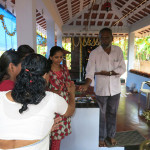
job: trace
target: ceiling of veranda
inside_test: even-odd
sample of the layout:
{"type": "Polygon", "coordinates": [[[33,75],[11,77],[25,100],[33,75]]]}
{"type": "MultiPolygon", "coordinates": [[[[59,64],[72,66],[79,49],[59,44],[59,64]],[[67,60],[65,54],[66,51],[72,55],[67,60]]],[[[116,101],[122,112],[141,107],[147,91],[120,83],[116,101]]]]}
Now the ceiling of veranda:
{"type": "MultiPolygon", "coordinates": [[[[57,17],[61,23],[62,30],[63,34],[63,36],[98,36],[98,33],[101,28],[106,27],[112,28],[113,32],[121,35],[128,34],[129,30],[134,26],[138,26],[138,22],[140,25],[140,22],[147,20],[147,22],[150,22],[150,0],[42,0],[43,2],[45,1],[49,1],[49,4],[52,5],[56,12],[57,16],[57,17]],[[108,4],[108,6],[109,10],[107,12],[106,7],[106,2],[109,2],[111,5],[111,9],[108,4]]],[[[36,12],[36,21],[39,25],[45,29],[46,29],[46,19],[44,16],[42,11],[37,9],[36,12]]],[[[141,28],[142,29],[137,28],[136,32],[136,36],[141,36],[150,35],[150,23],[146,26],[141,28]]],[[[14,5],[15,5],[15,0],[8,0],[14,5]]]]}

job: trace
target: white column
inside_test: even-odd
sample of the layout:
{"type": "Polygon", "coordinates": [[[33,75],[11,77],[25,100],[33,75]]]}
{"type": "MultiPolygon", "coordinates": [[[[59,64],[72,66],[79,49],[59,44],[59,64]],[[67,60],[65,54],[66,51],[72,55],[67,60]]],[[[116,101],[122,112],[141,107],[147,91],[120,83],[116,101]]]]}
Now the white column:
{"type": "Polygon", "coordinates": [[[51,47],[55,46],[55,24],[52,18],[48,19],[50,20],[46,20],[47,28],[47,51],[46,56],[48,59],[49,56],[51,47]]]}
{"type": "Polygon", "coordinates": [[[134,32],[130,32],[129,34],[128,45],[128,63],[127,70],[130,71],[128,70],[133,69],[134,65],[134,58],[135,60],[134,51],[134,40],[135,36],[134,32]]]}
{"type": "Polygon", "coordinates": [[[57,46],[63,47],[62,46],[62,33],[59,29],[57,35],[57,46]]]}
{"type": "Polygon", "coordinates": [[[36,38],[36,0],[17,0],[15,1],[16,9],[16,16],[17,32],[17,45],[20,46],[21,44],[25,44],[30,45],[37,53],[36,38]]]}

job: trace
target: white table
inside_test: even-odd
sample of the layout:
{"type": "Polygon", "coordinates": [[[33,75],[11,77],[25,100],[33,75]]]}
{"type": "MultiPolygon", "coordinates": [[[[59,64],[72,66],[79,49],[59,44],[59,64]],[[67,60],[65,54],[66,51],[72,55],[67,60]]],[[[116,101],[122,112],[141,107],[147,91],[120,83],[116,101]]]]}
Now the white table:
{"type": "Polygon", "coordinates": [[[109,148],[98,147],[99,139],[99,108],[76,108],[76,112],[75,113],[73,117],[72,115],[72,124],[71,122],[72,130],[72,134],[64,138],[61,142],[61,146],[60,150],[124,150],[124,148],[123,147],[119,147],[109,148]]]}

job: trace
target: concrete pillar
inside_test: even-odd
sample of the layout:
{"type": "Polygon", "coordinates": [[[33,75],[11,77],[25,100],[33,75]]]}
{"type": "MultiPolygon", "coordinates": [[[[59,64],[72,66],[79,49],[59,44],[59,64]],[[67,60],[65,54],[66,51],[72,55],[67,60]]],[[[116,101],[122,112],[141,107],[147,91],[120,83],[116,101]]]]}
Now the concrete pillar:
{"type": "Polygon", "coordinates": [[[57,35],[57,46],[63,47],[62,46],[62,33],[59,29],[57,35]]]}
{"type": "Polygon", "coordinates": [[[130,71],[128,70],[133,69],[134,65],[134,58],[135,60],[134,51],[134,40],[135,36],[134,32],[130,32],[129,34],[128,45],[128,61],[127,70],[130,71]]]}
{"type": "Polygon", "coordinates": [[[49,56],[51,47],[55,46],[55,24],[52,18],[48,19],[50,20],[46,20],[47,28],[47,51],[46,56],[48,59],[49,56]]]}
{"type": "Polygon", "coordinates": [[[29,45],[37,52],[36,35],[36,0],[17,0],[15,1],[16,9],[16,18],[17,34],[17,45],[19,46],[23,44],[25,44],[29,45]]]}

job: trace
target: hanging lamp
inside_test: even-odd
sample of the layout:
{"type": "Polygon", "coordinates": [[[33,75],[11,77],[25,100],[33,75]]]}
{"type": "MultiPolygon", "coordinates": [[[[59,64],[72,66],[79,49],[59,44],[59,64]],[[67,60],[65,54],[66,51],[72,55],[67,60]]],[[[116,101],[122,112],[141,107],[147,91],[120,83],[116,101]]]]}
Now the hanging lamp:
{"type": "Polygon", "coordinates": [[[110,4],[109,0],[108,0],[104,3],[104,7],[107,12],[111,10],[111,2],[110,4]]]}

